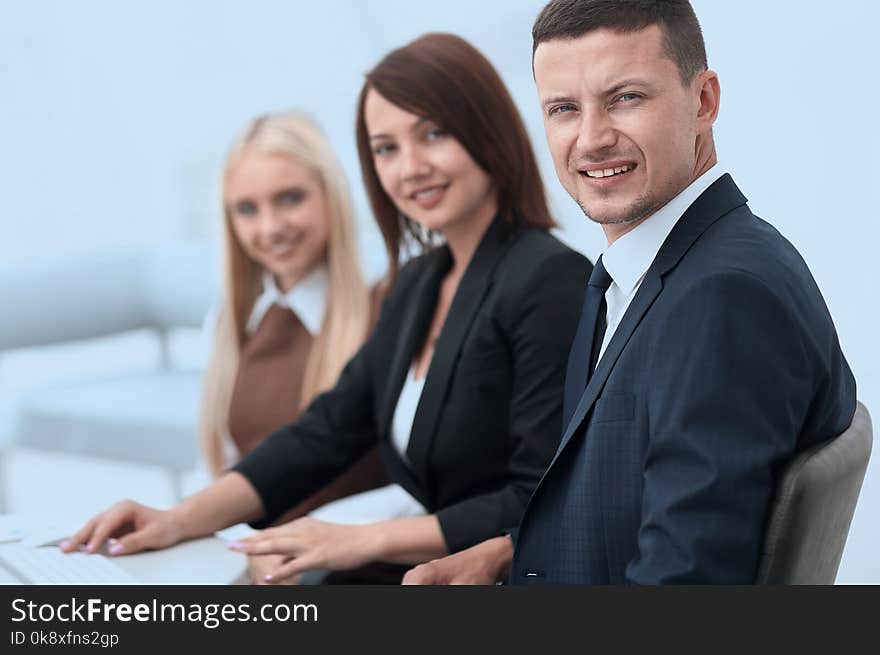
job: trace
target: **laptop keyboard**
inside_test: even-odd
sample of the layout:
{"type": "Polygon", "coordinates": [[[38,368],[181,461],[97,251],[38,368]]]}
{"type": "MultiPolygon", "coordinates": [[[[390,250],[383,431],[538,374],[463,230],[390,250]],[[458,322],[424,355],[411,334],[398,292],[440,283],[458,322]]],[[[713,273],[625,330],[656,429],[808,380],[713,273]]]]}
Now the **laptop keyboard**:
{"type": "Polygon", "coordinates": [[[0,546],[0,562],[27,583],[34,584],[138,584],[140,583],[110,558],[97,554],[74,553],[65,554],[57,546],[37,547],[29,547],[18,544],[0,546]]]}

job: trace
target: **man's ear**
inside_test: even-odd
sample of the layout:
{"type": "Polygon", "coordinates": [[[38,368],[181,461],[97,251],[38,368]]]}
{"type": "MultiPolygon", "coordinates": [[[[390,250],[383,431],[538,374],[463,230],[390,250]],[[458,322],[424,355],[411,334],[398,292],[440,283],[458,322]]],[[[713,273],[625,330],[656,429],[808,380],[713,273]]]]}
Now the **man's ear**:
{"type": "Polygon", "coordinates": [[[697,120],[697,133],[709,132],[717,117],[720,107],[720,84],[717,74],[713,71],[707,70],[697,76],[693,83],[696,87],[695,91],[698,93],[697,120]]]}

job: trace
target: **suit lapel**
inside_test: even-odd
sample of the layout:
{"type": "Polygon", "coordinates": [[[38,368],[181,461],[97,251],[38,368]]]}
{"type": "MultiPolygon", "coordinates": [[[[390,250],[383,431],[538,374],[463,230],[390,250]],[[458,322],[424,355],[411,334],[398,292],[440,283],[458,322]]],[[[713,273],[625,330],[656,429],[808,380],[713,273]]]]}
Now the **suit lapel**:
{"type": "Polygon", "coordinates": [[[494,272],[509,244],[509,228],[501,217],[496,217],[481,241],[460,282],[437,340],[415,416],[407,451],[407,455],[422,483],[427,487],[427,468],[430,451],[436,433],[440,415],[461,348],[482,303],[492,285],[494,272]]]}
{"type": "Polygon", "coordinates": [[[381,406],[380,435],[389,435],[393,416],[404,381],[412,365],[416,353],[422,343],[430,325],[435,309],[441,282],[451,265],[452,261],[448,248],[444,246],[426,257],[425,268],[413,286],[405,307],[396,348],[393,354],[388,372],[388,382],[381,406]]]}
{"type": "Polygon", "coordinates": [[[649,271],[621,321],[600,360],[564,432],[556,457],[560,454],[591,409],[624,347],[639,323],[662,289],[662,282],[659,276],[649,271]]]}
{"type": "Polygon", "coordinates": [[[634,298],[620,322],[566,427],[556,454],[548,470],[552,467],[590,412],[617,360],[638,325],[663,288],[663,276],[676,266],[687,251],[706,229],[724,215],[748,202],[728,173],[717,180],[691,204],[677,223],[658,252],[634,298]]]}

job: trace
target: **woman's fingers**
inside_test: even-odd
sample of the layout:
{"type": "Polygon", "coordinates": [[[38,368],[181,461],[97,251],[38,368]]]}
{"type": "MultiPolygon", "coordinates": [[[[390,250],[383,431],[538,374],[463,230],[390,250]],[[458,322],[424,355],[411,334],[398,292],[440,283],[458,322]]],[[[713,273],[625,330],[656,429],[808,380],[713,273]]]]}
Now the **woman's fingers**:
{"type": "Polygon", "coordinates": [[[333,541],[332,535],[327,533],[325,525],[307,518],[301,518],[285,525],[267,529],[242,540],[230,543],[228,548],[255,557],[278,555],[283,556],[283,563],[275,564],[260,571],[261,577],[260,582],[267,582],[272,584],[291,583],[304,571],[316,568],[326,568],[333,564],[333,558],[327,548],[333,541]]]}
{"type": "Polygon", "coordinates": [[[256,584],[268,584],[265,580],[266,575],[272,573],[279,565],[285,561],[285,557],[278,555],[267,555],[263,556],[248,556],[248,566],[252,582],[256,584]]]}
{"type": "Polygon", "coordinates": [[[90,520],[72,536],[60,544],[62,551],[69,553],[83,548],[90,553],[97,553],[108,539],[117,538],[116,542],[111,545],[108,552],[112,555],[130,554],[144,550],[170,546],[183,538],[183,531],[169,512],[156,510],[127,499],[118,503],[90,520]]]}
{"type": "Polygon", "coordinates": [[[233,550],[250,555],[265,555],[274,554],[291,556],[295,556],[301,549],[297,539],[293,537],[274,537],[261,534],[257,536],[247,538],[243,540],[230,543],[228,547],[233,550]]]}
{"type": "Polygon", "coordinates": [[[118,555],[131,554],[149,549],[162,548],[165,544],[157,524],[149,524],[146,526],[136,530],[122,537],[109,547],[108,551],[110,555],[118,555]]]}
{"type": "Polygon", "coordinates": [[[100,515],[91,519],[70,537],[61,543],[60,547],[63,552],[68,553],[76,551],[88,541],[100,516],[100,515]]]}
{"type": "Polygon", "coordinates": [[[308,570],[316,568],[319,568],[318,563],[307,556],[291,559],[287,561],[265,577],[264,580],[271,584],[280,584],[286,582],[289,578],[298,576],[308,570]]]}
{"type": "Polygon", "coordinates": [[[131,507],[124,503],[113,507],[99,517],[86,546],[86,551],[90,553],[94,553],[98,551],[105,541],[111,537],[118,536],[118,532],[129,523],[133,520],[133,512],[131,507]]]}

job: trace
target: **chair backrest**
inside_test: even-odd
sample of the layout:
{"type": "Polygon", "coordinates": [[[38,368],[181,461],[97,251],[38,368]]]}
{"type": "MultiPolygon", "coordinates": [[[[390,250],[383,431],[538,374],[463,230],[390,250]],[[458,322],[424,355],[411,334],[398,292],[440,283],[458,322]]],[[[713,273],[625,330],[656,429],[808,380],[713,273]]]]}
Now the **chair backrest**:
{"type": "Polygon", "coordinates": [[[872,428],[867,409],[859,402],[851,425],[839,436],[802,452],[787,465],[779,481],[768,520],[756,584],[830,584],[834,583],[870,455],[872,443],[872,428]]]}

